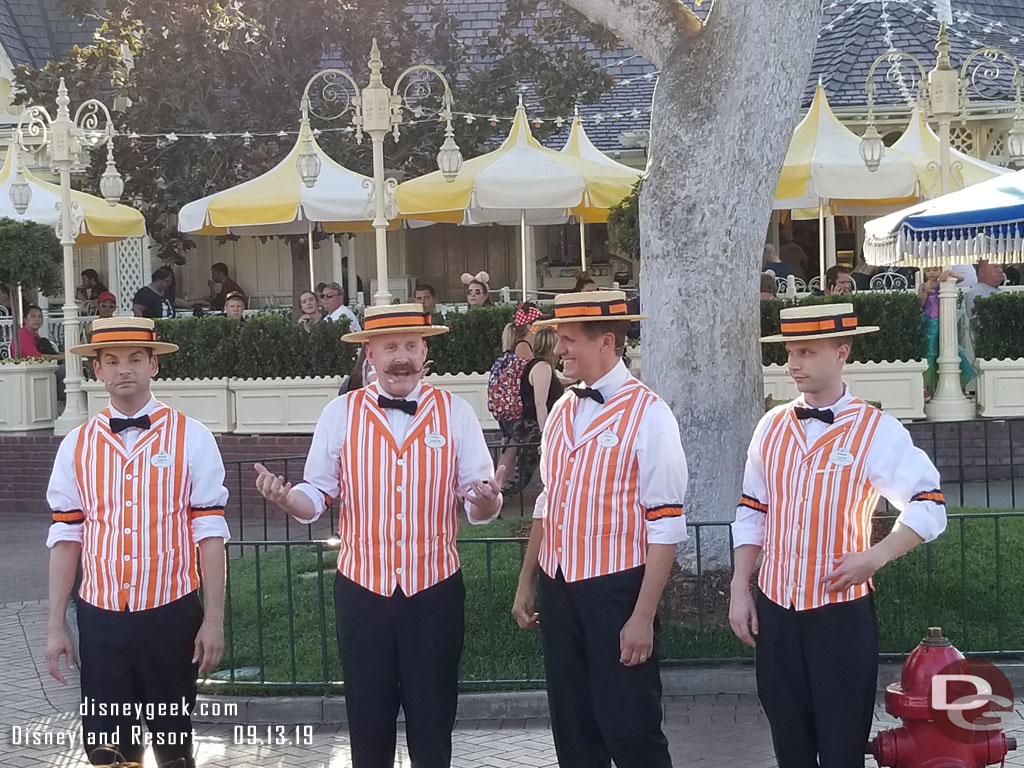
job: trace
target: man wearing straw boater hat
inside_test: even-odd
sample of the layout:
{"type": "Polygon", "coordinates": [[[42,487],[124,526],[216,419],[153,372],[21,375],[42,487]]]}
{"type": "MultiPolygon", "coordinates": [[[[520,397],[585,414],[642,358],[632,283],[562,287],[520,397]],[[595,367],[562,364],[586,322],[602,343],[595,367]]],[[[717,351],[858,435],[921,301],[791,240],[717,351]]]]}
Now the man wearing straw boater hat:
{"type": "Polygon", "coordinates": [[[630,322],[647,318],[629,312],[625,294],[618,291],[570,293],[556,297],[554,317],[537,325],[555,325],[559,340],[555,349],[567,378],[580,381],[553,406],[542,436],[540,463],[544,490],[536,503],[533,526],[512,611],[521,628],[541,627],[553,737],[561,768],[607,768],[612,759],[619,768],[672,768],[667,742],[661,728],[661,689],[656,632],[656,612],[679,543],[687,537],[683,506],[688,473],[676,419],[666,403],[630,374],[621,359],[630,322]],[[539,570],[540,612],[535,611],[534,592],[539,570]]]}
{"type": "Polygon", "coordinates": [[[850,394],[842,379],[854,337],[879,330],[861,326],[851,303],[832,303],[782,309],[780,334],[764,337],[762,343],[786,343],[789,371],[801,396],[768,412],[760,421],[751,440],[733,532],[735,555],[729,619],[736,636],[755,649],[758,692],[771,727],[779,768],[802,768],[819,765],[831,768],[862,768],[871,726],[877,678],[878,635],[871,578],[883,565],[943,533],[947,522],[937,469],[896,419],[850,394]],[[872,517],[882,496],[900,512],[890,534],[871,545],[872,517]],[[763,549],[755,597],[749,583],[763,549]]]}
{"type": "Polygon", "coordinates": [[[157,401],[151,393],[151,381],[158,371],[158,356],[176,351],[176,345],[157,341],[152,319],[117,317],[94,320],[90,343],[73,347],[70,353],[93,358],[93,371],[109,392],[110,405],[66,436],[59,446],[46,495],[54,516],[46,544],[50,549],[50,609],[46,660],[49,674],[66,685],[60,666],[61,655],[72,665],[73,648],[65,628],[65,613],[79,562],[82,574],[77,609],[81,674],[83,745],[93,765],[123,761],[141,763],[148,741],[159,765],[194,766],[190,710],[195,706],[197,676],[217,667],[223,649],[224,541],[230,536],[223,512],[228,496],[222,459],[216,441],[205,426],[157,401]],[[198,595],[202,571],[203,601],[198,595]]]}
{"type": "Polygon", "coordinates": [[[471,523],[487,523],[500,512],[503,469],[495,473],[479,423],[469,403],[420,380],[427,358],[426,337],[448,332],[446,326],[434,326],[420,303],[367,307],[362,330],[342,337],[344,341],[365,342],[367,358],[378,376],[371,385],[342,395],[326,406],[318,421],[304,470],[304,482],[293,487],[258,464],[257,488],[268,499],[301,522],[312,523],[337,499],[340,543],[335,589],[336,628],[342,663],[353,768],[392,768],[395,756],[397,712],[404,710],[409,756],[414,768],[447,768],[451,761],[451,734],[456,714],[458,667],[463,645],[465,593],[456,546],[460,500],[471,523]]]}

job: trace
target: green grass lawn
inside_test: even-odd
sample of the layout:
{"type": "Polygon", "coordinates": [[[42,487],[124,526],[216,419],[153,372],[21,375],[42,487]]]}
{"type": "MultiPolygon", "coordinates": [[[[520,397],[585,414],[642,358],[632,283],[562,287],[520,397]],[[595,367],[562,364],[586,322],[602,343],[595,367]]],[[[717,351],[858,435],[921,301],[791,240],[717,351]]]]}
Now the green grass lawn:
{"type": "MultiPolygon", "coordinates": [[[[928,548],[921,547],[876,575],[876,598],[881,627],[881,648],[884,653],[905,653],[915,646],[929,626],[941,626],[961,651],[983,652],[1024,650],[1024,567],[1024,512],[996,520],[989,510],[970,510],[960,519],[952,519],[945,535],[928,548]]],[[[264,680],[280,683],[323,681],[325,666],[328,680],[342,680],[334,631],[333,590],[335,551],[325,549],[318,560],[315,547],[299,543],[285,552],[278,548],[258,554],[248,547],[243,558],[231,549],[229,615],[223,669],[250,667],[261,669],[264,680]]],[[[516,538],[525,534],[527,522],[505,519],[486,526],[464,526],[459,546],[467,592],[467,629],[461,676],[466,687],[518,685],[544,677],[538,632],[521,632],[509,616],[524,544],[516,538]]],[[[662,657],[670,660],[733,659],[749,655],[727,626],[726,613],[728,574],[710,572],[699,585],[675,576],[662,618],[662,657]],[[703,610],[694,607],[699,588],[703,610]]]]}

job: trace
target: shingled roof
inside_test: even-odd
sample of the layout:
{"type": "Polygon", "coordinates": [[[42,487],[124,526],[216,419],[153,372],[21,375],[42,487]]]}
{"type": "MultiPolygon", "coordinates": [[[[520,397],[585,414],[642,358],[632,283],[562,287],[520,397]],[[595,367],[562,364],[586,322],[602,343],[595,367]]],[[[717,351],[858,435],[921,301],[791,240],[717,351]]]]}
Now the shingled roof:
{"type": "Polygon", "coordinates": [[[0,0],[0,43],[14,64],[40,67],[60,57],[74,45],[83,45],[91,41],[96,25],[94,21],[79,25],[61,13],[58,0],[0,0]]]}
{"type": "MultiPolygon", "coordinates": [[[[904,49],[918,56],[926,70],[933,67],[935,42],[939,27],[932,0],[823,0],[823,18],[810,75],[804,91],[804,105],[809,104],[819,76],[834,107],[856,107],[865,104],[865,82],[871,62],[888,50],[904,49]]],[[[654,66],[630,48],[603,52],[592,47],[591,52],[598,64],[615,79],[617,85],[596,104],[580,107],[588,133],[596,145],[606,151],[622,150],[621,133],[649,128],[651,101],[657,74],[654,66]]],[[[0,0],[0,42],[14,62],[38,67],[63,54],[71,45],[87,43],[95,25],[82,26],[67,20],[59,11],[59,0],[0,0]]],[[[1024,62],[1024,0],[950,0],[954,20],[948,31],[954,66],[960,66],[972,50],[985,46],[1000,46],[1024,62]]],[[[472,59],[482,64],[487,34],[494,29],[505,7],[505,0],[444,0],[446,8],[460,20],[459,34],[472,59]]],[[[876,77],[878,104],[908,103],[913,99],[912,79],[916,70],[910,63],[902,65],[903,82],[886,82],[884,64],[876,77]]],[[[984,92],[987,97],[1005,97],[1009,91],[1010,75],[1004,66],[997,87],[984,92]]],[[[427,2],[412,2],[409,9],[424,25],[431,21],[427,2]]],[[[550,146],[562,146],[568,127],[548,140],[550,146]]],[[[694,0],[684,0],[700,14],[707,13],[710,3],[695,7],[694,0]]]]}

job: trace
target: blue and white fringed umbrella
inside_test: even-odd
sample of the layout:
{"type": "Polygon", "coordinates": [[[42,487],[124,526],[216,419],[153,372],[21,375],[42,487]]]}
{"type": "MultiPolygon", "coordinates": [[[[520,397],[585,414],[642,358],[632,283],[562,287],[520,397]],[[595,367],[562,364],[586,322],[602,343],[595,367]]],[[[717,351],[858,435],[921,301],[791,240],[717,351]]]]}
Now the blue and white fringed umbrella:
{"type": "Polygon", "coordinates": [[[974,263],[981,259],[1002,263],[1024,263],[1024,170],[997,177],[870,221],[865,226],[864,256],[867,263],[882,266],[902,265],[919,267],[974,263]]]}

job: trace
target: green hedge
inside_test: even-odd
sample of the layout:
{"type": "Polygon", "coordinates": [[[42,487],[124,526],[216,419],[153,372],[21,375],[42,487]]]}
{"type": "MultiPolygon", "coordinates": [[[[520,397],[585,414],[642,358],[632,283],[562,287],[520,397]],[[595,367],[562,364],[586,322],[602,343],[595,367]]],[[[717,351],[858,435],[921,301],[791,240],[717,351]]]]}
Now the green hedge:
{"type": "Polygon", "coordinates": [[[997,293],[985,298],[977,299],[974,304],[973,339],[976,359],[1013,359],[1024,358],[1024,293],[997,293]]]}
{"type": "Polygon", "coordinates": [[[504,305],[477,309],[463,313],[450,313],[443,317],[437,316],[433,319],[436,324],[447,324],[451,329],[448,334],[428,338],[429,353],[428,358],[432,361],[431,372],[437,374],[487,372],[501,352],[501,335],[506,324],[512,321],[516,307],[504,305]]]}
{"type": "Polygon", "coordinates": [[[158,339],[177,344],[180,351],[160,358],[160,379],[190,379],[228,377],[248,379],[260,378],[346,375],[351,371],[357,352],[356,345],[340,343],[340,336],[347,331],[347,320],[339,323],[325,322],[314,325],[309,333],[288,318],[280,315],[263,315],[250,318],[242,322],[224,317],[189,318],[158,320],[155,324],[158,339]]]}
{"type": "MultiPolygon", "coordinates": [[[[855,294],[851,296],[808,297],[800,300],[761,299],[761,335],[770,335],[779,333],[779,313],[781,309],[792,306],[844,302],[853,303],[860,325],[875,325],[881,327],[879,332],[856,337],[853,345],[851,362],[888,362],[918,360],[924,358],[926,349],[925,327],[920,308],[915,294],[906,292],[890,293],[855,294]]],[[[763,364],[784,364],[788,361],[784,344],[763,344],[762,351],[763,364]]]]}

